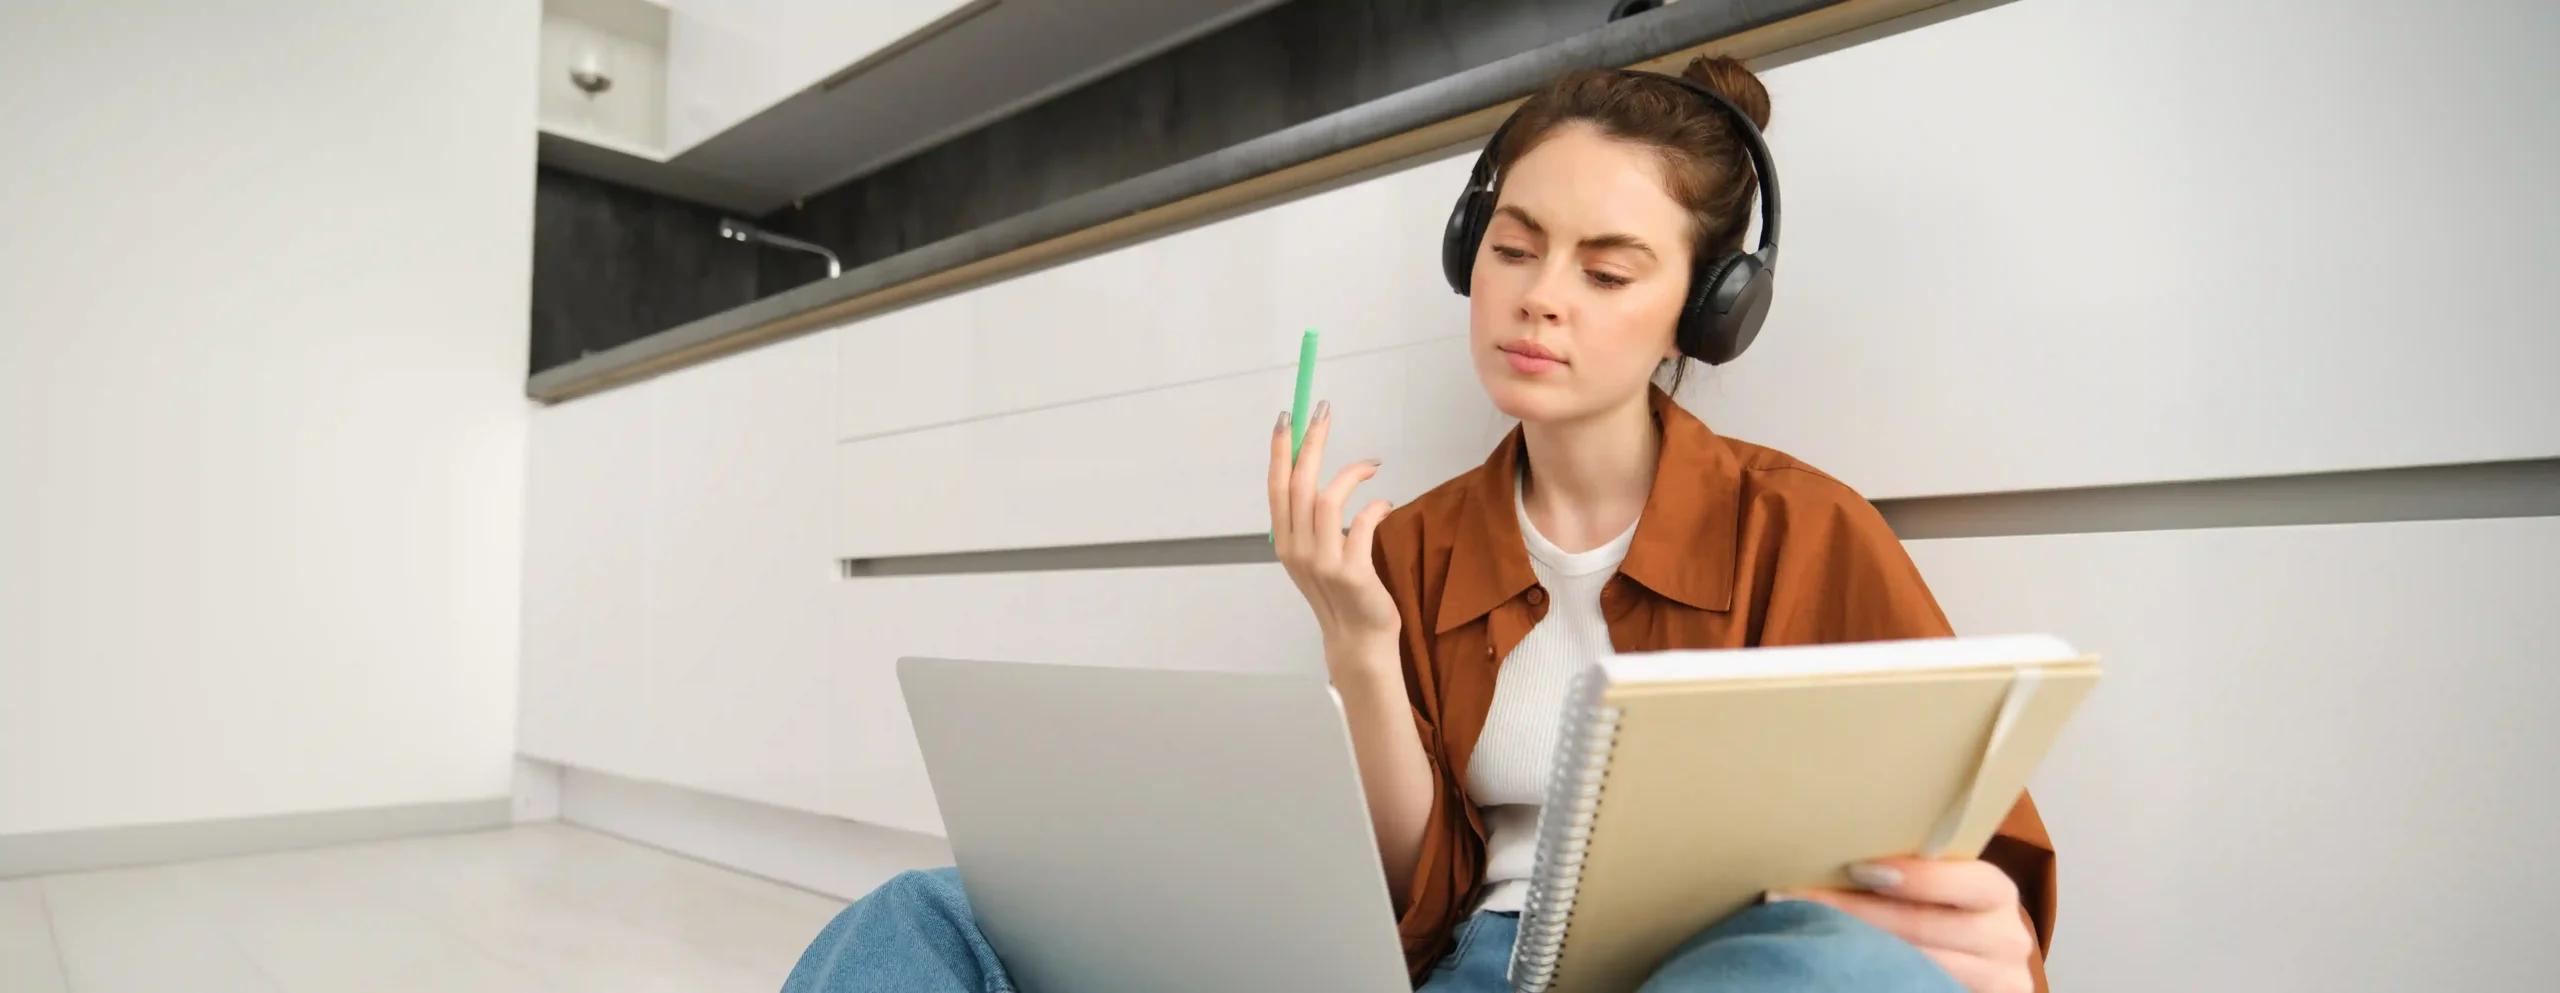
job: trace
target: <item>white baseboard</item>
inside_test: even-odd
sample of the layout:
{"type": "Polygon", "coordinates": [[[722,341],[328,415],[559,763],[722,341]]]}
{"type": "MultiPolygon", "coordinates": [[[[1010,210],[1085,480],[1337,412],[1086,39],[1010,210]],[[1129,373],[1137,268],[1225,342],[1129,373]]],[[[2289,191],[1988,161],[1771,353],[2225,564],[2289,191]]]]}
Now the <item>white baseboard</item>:
{"type": "Polygon", "coordinates": [[[514,761],[512,816],[516,824],[558,820],[564,768],[557,764],[520,755],[514,761]]]}
{"type": "Polygon", "coordinates": [[[415,836],[499,828],[510,824],[511,799],[496,798],[349,810],[322,811],[242,818],[0,836],[0,879],[295,850],[415,836]]]}
{"type": "Polygon", "coordinates": [[[561,821],[668,850],[703,861],[848,900],[856,899],[902,871],[952,864],[952,855],[946,839],[571,767],[560,767],[558,809],[561,821]]]}
{"type": "Polygon", "coordinates": [[[904,870],[952,864],[952,855],[945,839],[534,760],[519,760],[513,797],[377,808],[0,836],[0,879],[246,855],[502,827],[553,818],[850,901],[904,870]]]}

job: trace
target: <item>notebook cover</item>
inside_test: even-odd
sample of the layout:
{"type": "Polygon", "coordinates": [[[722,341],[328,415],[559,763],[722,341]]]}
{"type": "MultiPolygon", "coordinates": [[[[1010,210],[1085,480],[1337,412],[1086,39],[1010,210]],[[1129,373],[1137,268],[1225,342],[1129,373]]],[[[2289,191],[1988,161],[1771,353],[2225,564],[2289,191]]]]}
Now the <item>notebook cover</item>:
{"type": "Polygon", "coordinates": [[[2014,668],[1613,685],[1603,692],[1604,705],[1620,709],[1619,722],[1564,943],[1549,990],[1555,993],[1621,993],[1635,989],[1670,951],[1699,931],[1778,888],[1848,885],[1842,869],[1852,861],[1918,852],[1979,773],[1983,780],[1947,854],[1976,857],[2065,722],[2099,676],[2094,661],[2038,666],[2044,676],[1997,752],[1983,761],[1994,719],[2011,686],[2014,668]]]}

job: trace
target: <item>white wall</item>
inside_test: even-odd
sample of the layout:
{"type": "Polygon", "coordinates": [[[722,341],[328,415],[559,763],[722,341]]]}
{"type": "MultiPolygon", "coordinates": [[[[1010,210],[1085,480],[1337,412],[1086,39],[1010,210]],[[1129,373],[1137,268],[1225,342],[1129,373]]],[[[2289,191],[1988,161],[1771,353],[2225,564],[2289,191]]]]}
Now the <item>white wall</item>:
{"type": "MultiPolygon", "coordinates": [[[[2541,100],[2560,83],[2560,16],[2518,5],[2248,5],[2022,0],[1770,71],[1790,223],[1778,310],[1751,357],[1701,378],[1688,400],[1724,431],[1789,449],[1881,498],[2560,456],[2559,303],[2535,284],[2560,262],[2560,207],[2545,176],[2560,128],[2541,100]]],[[[905,653],[1263,671],[1316,666],[1313,625],[1272,566],[834,579],[833,558],[1258,534],[1261,446],[1304,326],[1326,332],[1317,390],[1336,406],[1339,461],[1384,455],[1377,494],[1401,500],[1476,461],[1501,429],[1456,353],[1464,305],[1441,285],[1431,252],[1466,163],[1446,160],[537,413],[528,560],[526,750],[574,766],[919,832],[939,827],[890,666],[905,653]]],[[[1913,552],[1964,629],[2050,628],[2110,657],[2114,674],[2038,780],[2063,850],[2062,932],[2054,969],[2076,989],[2407,987],[2437,962],[2462,986],[2548,973],[2560,954],[2518,940],[2483,958],[2464,942],[2553,918],[2548,886],[2514,854],[2560,822],[2560,797],[2540,763],[2560,742],[2524,718],[2551,692],[2531,648],[2555,635],[2529,598],[2554,586],[2551,519],[1916,541],[1913,552]]]]}
{"type": "Polygon", "coordinates": [[[382,5],[321,2],[136,5],[39,1],[0,5],[0,354],[0,835],[506,796],[516,691],[537,6],[528,0],[382,5]]]}

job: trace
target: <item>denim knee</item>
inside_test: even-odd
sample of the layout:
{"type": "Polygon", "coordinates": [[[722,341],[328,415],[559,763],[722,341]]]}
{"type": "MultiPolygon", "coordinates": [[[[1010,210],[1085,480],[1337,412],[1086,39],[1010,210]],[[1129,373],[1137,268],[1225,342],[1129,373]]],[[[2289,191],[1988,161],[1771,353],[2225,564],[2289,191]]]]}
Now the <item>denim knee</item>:
{"type": "Polygon", "coordinates": [[[975,927],[956,868],[946,867],[928,870],[910,870],[901,872],[840,911],[822,930],[812,949],[846,940],[856,928],[911,930],[921,923],[960,923],[975,927]]]}
{"type": "Polygon", "coordinates": [[[956,866],[904,871],[878,886],[864,901],[876,900],[913,908],[928,908],[965,915],[969,912],[964,890],[956,866]]]}
{"type": "Polygon", "coordinates": [[[784,986],[785,993],[1005,993],[1012,987],[976,924],[956,868],[902,872],[837,914],[810,944],[784,986]]]}
{"type": "Polygon", "coordinates": [[[1890,935],[1847,913],[1825,904],[1802,900],[1788,900],[1757,904],[1734,914],[1701,935],[1713,934],[1731,938],[1751,936],[1783,936],[1857,944],[1873,941],[1899,941],[1890,935]]]}
{"type": "Polygon", "coordinates": [[[1962,993],[1961,986],[1915,947],[1846,913],[1820,903],[1789,901],[1748,907],[1692,937],[1670,955],[1639,993],[1665,993],[1711,989],[1719,991],[1873,991],[1877,993],[1962,993]]]}

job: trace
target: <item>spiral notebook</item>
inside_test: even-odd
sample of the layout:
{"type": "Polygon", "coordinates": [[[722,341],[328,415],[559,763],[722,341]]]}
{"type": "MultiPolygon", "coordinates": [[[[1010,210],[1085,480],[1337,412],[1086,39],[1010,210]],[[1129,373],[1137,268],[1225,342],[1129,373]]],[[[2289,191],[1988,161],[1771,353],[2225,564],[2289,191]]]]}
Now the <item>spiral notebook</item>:
{"type": "Polygon", "coordinates": [[[2098,663],[2055,637],[2020,635],[1737,650],[1614,655],[1580,674],[1567,700],[1510,974],[1517,993],[1621,993],[1635,989],[1679,943],[1775,889],[1848,885],[1843,869],[1852,862],[1887,856],[1977,857],[2064,726],[2101,675],[2098,663]]]}

